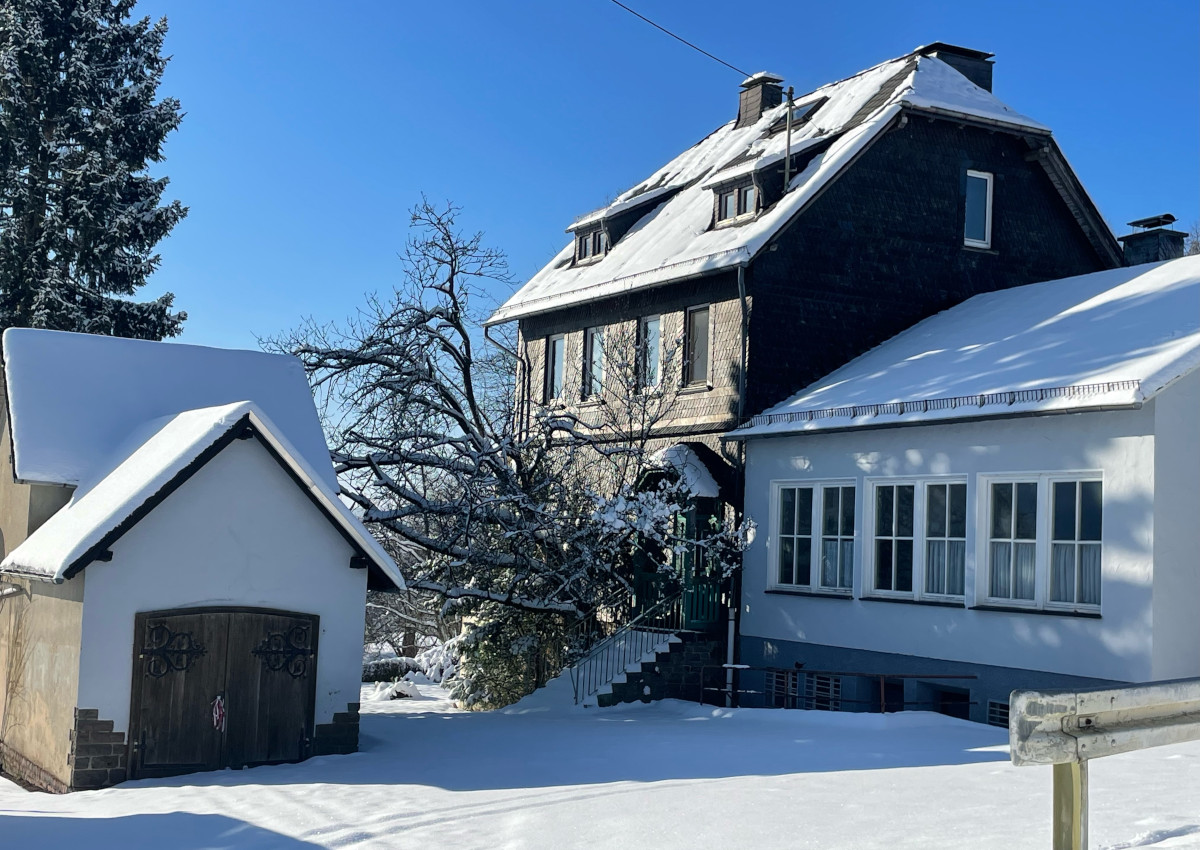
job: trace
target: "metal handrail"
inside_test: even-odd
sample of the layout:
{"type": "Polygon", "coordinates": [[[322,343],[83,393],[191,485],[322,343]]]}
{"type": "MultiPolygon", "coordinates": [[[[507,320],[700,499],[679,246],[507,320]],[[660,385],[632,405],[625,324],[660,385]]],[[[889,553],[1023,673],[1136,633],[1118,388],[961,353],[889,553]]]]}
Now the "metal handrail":
{"type": "Polygon", "coordinates": [[[576,705],[593,694],[621,673],[626,672],[630,663],[645,656],[653,647],[661,643],[664,635],[669,636],[681,631],[683,623],[682,591],[678,591],[642,612],[595,646],[570,669],[576,705]]]}

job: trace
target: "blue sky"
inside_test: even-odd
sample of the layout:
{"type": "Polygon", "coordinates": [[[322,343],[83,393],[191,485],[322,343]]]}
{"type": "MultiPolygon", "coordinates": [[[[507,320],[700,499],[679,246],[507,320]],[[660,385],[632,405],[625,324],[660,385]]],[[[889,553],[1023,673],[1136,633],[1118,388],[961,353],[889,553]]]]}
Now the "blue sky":
{"type": "MultiPolygon", "coordinates": [[[[398,253],[406,238],[408,212],[422,194],[462,205],[464,228],[485,231],[487,243],[507,251],[515,280],[525,280],[567,243],[566,224],[629,187],[734,115],[740,75],[683,46],[605,0],[444,0],[438,4],[394,0],[335,4],[290,0],[209,0],[199,3],[142,0],[136,11],[171,22],[166,49],[173,57],[159,93],[180,98],[187,117],[166,144],[166,162],[154,170],[171,178],[169,193],[191,207],[191,213],[160,246],[164,261],[142,296],[172,291],[189,316],[182,342],[255,348],[257,338],[295,327],[304,316],[336,321],[355,311],[367,292],[387,290],[401,278],[398,253]]],[[[1167,0],[1132,15],[1128,2],[911,2],[804,3],[759,7],[732,0],[628,0],[628,4],[741,69],[779,72],[799,94],[939,39],[996,53],[994,93],[1015,109],[1048,125],[1117,235],[1131,219],[1171,210],[1186,229],[1200,217],[1200,10],[1192,0],[1167,0]]]]}

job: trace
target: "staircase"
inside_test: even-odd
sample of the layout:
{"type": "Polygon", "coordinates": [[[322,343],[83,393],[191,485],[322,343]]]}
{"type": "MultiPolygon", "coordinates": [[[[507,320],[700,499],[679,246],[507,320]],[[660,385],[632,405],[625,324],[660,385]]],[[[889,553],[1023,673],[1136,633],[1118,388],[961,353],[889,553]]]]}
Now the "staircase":
{"type": "Polygon", "coordinates": [[[686,590],[667,597],[639,614],[589,650],[570,670],[576,704],[605,707],[624,702],[649,701],[665,698],[699,700],[705,683],[701,681],[703,668],[723,663],[724,646],[718,635],[694,628],[687,615],[691,601],[686,590]]]}

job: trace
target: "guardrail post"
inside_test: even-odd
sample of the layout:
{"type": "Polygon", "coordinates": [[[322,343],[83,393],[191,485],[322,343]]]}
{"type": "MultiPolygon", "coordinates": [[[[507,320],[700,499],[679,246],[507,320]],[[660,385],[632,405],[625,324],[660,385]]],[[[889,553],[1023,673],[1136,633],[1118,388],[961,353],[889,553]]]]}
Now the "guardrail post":
{"type": "Polygon", "coordinates": [[[1088,798],[1088,766],[1086,760],[1053,764],[1053,850],[1087,850],[1088,798]]]}

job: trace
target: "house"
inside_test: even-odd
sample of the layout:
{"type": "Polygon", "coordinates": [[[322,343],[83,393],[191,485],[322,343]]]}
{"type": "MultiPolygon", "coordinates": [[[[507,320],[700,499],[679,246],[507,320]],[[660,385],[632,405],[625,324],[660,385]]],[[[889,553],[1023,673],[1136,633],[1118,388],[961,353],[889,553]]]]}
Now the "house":
{"type": "Polygon", "coordinates": [[[97,788],[134,778],[298,760],[313,755],[356,751],[364,600],[367,587],[403,585],[395,564],[338,497],[338,485],[302,367],[284,355],[11,328],[3,334],[5,406],[0,475],[0,762],[7,773],[51,791],[97,788]]]}
{"type": "MultiPolygon", "coordinates": [[[[746,446],[746,513],[757,522],[756,538],[744,556],[739,660],[748,665],[741,687],[766,694],[766,704],[868,709],[922,707],[1007,726],[1008,694],[1015,688],[1068,688],[1200,676],[1200,568],[1200,257],[1189,257],[984,293],[910,328],[749,421],[729,436],[746,446]]],[[[1125,238],[1127,247],[1166,239],[1183,242],[1157,228],[1125,238]]]]}
{"type": "MultiPolygon", "coordinates": [[[[785,96],[781,77],[758,73],[741,83],[737,116],[609,204],[570,223],[568,245],[491,316],[487,325],[519,322],[518,417],[527,419],[538,406],[559,405],[575,409],[585,421],[601,421],[599,410],[629,394],[613,390],[610,363],[636,361],[636,388],[668,392],[672,403],[653,428],[658,448],[683,443],[707,464],[716,480],[740,481],[740,443],[723,443],[719,435],[924,317],[982,292],[1121,266],[1121,249],[1061,153],[1048,127],[1007,107],[991,93],[993,64],[988,53],[936,42],[799,97],[785,96]]],[[[741,509],[735,485],[721,494],[725,504],[741,509]]]]}

